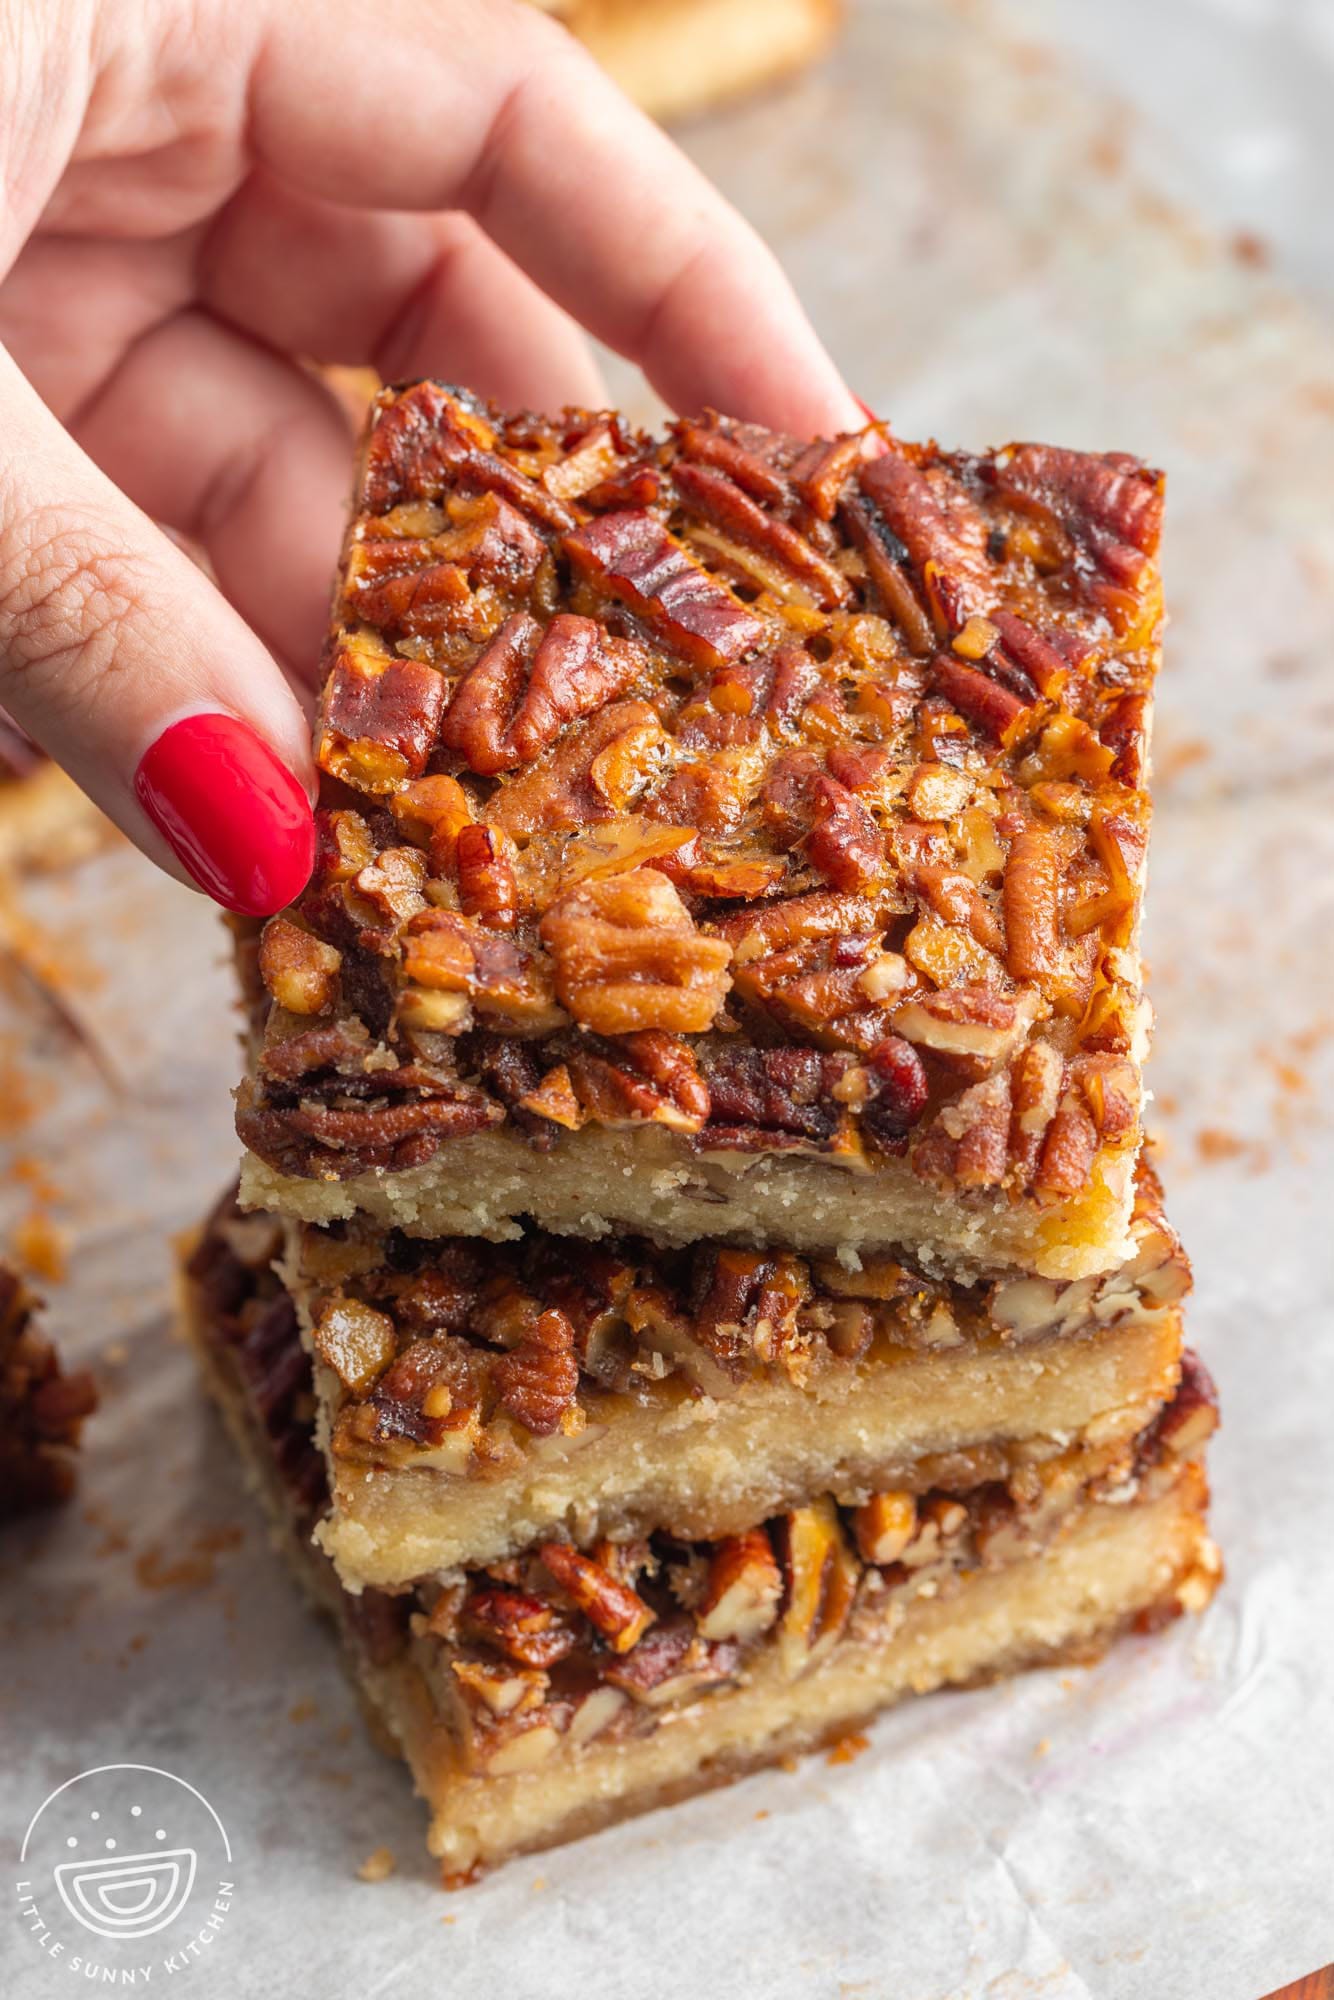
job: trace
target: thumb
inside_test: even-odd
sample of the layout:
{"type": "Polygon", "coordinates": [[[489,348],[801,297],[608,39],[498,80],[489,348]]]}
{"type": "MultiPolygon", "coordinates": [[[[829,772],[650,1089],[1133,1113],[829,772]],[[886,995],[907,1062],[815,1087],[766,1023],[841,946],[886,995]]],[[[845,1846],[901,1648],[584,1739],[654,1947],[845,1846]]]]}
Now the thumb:
{"type": "Polygon", "coordinates": [[[0,432],[6,443],[0,470],[0,703],[152,859],[233,910],[258,916],[282,907],[300,893],[313,861],[312,771],[307,724],[276,662],[198,568],[91,463],[49,413],[8,356],[0,349],[0,432]]]}

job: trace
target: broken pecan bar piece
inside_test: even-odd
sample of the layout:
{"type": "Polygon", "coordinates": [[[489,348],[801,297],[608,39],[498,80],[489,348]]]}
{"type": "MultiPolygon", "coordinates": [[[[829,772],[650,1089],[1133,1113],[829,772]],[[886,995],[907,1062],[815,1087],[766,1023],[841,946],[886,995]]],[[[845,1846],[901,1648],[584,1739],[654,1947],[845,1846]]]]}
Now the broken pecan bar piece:
{"type": "Polygon", "coordinates": [[[105,845],[114,836],[111,825],[68,775],[48,758],[7,714],[0,710],[0,871],[40,874],[72,867],[105,845]]]}
{"type": "Polygon", "coordinates": [[[827,49],[843,12],[841,0],[537,0],[537,4],[561,19],[629,95],[658,118],[680,117],[771,83],[816,60],[827,49]]]}
{"type": "Polygon", "coordinates": [[[343,1592],[311,1536],[321,1503],[305,1481],[318,1465],[310,1434],[308,1361],[271,1272],[251,1278],[251,1294],[208,1245],[193,1260],[187,1319],[206,1376],[314,1594],[339,1620],[351,1670],[373,1713],[399,1743],[431,1812],[429,1846],[451,1886],[511,1856],[576,1836],[844,1735],[902,1696],[994,1678],[1034,1664],[1089,1659],[1125,1629],[1147,1630],[1210,1601],[1221,1567],[1206,1532],[1202,1450],[1217,1419],[1212,1385],[1199,1363],[1187,1356],[1178,1387],[1135,1432],[984,1470],[927,1463],[898,1469],[853,1506],[818,1488],[733,1530],[690,1533],[673,1524],[630,1535],[547,1533],[503,1561],[465,1561],[420,1577],[398,1591],[343,1592]]]}
{"type": "MultiPolygon", "coordinates": [[[[884,1255],[851,1268],[838,1261],[710,1243],[675,1252],[627,1238],[591,1245],[533,1234],[520,1245],[383,1236],[364,1225],[289,1228],[281,1268],[312,1358],[331,1499],[318,1536],[348,1587],[392,1588],[457,1562],[502,1560],[576,1522],[587,1538],[634,1535],[667,1520],[685,1534],[734,1532],[818,1489],[856,1505],[882,1485],[1008,1477],[1079,1440],[1104,1446],[1137,1432],[1177,1381],[1187,1267],[1145,1174],[1135,1226],[1135,1259],[1113,1274],[1074,1281],[1009,1276],[965,1289],[884,1255]]],[[[262,1281],[273,1252],[273,1224],[222,1204],[203,1239],[214,1283],[230,1293],[262,1281]]]]}
{"type": "Polygon", "coordinates": [[[907,1244],[937,1266],[973,1275],[1005,1264],[1061,1280],[1112,1269],[1127,1256],[1147,1024],[1137,940],[1150,802],[1145,786],[1149,707],[1159,651],[1161,478],[1134,459],[1022,444],[980,455],[905,444],[878,428],[812,444],[716,417],[676,422],[656,441],[608,413],[508,416],[430,381],[380,394],[372,410],[337,594],[315,742],[324,781],[318,862],[307,892],[264,930],[249,983],[253,1054],[239,1107],[245,1202],[320,1223],[362,1212],[412,1234],[514,1237],[523,1216],[556,1231],[879,1252],[907,1244]]]}
{"type": "Polygon", "coordinates": [[[75,1482],[75,1453],[85,1418],[96,1408],[97,1396],[92,1376],[87,1370],[65,1373],[55,1347],[40,1329],[37,1302],[14,1269],[0,1260],[0,1519],[68,1499],[75,1482]]]}

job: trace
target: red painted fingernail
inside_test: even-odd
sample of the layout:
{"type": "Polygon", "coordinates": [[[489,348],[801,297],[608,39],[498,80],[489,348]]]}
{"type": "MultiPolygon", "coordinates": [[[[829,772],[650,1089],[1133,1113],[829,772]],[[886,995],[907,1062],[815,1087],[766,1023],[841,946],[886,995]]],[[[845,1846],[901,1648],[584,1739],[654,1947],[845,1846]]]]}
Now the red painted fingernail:
{"type": "Polygon", "coordinates": [[[141,806],[201,888],[227,909],[246,915],[266,915],[284,907],[300,893],[309,878],[314,858],[314,825],[311,805],[300,782],[248,724],[222,712],[190,715],[170,725],[147,750],[138,767],[133,785],[141,806]]]}
{"type": "Polygon", "coordinates": [[[854,393],[853,398],[869,422],[874,423],[881,421],[876,414],[866,402],[854,393]]]}

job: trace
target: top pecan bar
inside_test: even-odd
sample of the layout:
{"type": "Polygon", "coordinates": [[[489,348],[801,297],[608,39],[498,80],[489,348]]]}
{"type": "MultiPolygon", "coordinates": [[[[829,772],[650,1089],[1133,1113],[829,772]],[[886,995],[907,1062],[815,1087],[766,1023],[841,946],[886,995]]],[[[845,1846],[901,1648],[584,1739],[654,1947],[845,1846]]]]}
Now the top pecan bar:
{"type": "Polygon", "coordinates": [[[903,444],[880,428],[810,444],[722,418],[677,422],[656,442],[609,413],[504,417],[462,392],[429,381],[380,394],[371,417],[337,595],[315,743],[323,780],[319,860],[306,894],[262,931],[251,973],[256,1052],[239,1113],[248,1200],[322,1221],[360,1209],[418,1233],[513,1234],[522,1214],[553,1228],[855,1247],[905,1243],[954,1267],[1018,1264],[1063,1277],[1109,1266],[1126,1252],[1145,1029],[1136,939],[1149,807],[1144,785],[1150,691],[1159,653],[1161,477],[1132,458],[1023,444],[979,456],[903,444]]]}

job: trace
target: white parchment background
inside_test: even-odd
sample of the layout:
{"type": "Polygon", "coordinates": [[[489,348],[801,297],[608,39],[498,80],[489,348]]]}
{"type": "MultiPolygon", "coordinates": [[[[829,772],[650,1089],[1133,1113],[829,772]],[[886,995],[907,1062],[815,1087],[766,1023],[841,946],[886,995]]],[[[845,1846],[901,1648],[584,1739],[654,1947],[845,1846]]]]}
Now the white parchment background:
{"type": "Polygon", "coordinates": [[[74,1509],[0,1541],[0,1991],[27,2000],[78,1990],[18,1929],[10,1876],[24,1822],[52,1785],[101,1761],[161,1763],[203,1789],[225,1819],[237,1857],[237,1902],[208,1963],[183,1976],[216,1995],[358,1995],[876,1996],[907,2000],[1250,2000],[1334,1957],[1330,1798],[1334,1756],[1334,1327],[1330,1327],[1334,969],[1334,326],[1334,8],[1255,0],[1015,0],[1006,8],[862,0],[833,62],[778,94],[689,129],[689,149],[774,240],[859,392],[908,433],[976,443],[1029,435],[1137,450],[1169,468],[1170,651],[1160,702],[1159,795],[1149,934],[1160,1020],[1153,1075],[1171,1207],[1197,1262],[1193,1335],[1220,1379],[1226,1422],[1215,1453],[1216,1519],[1230,1580],[1205,1620],[1120,1649],[1101,1667],[899,1711],[849,1767],[811,1762],[531,1862],[453,1898],[433,1887],[404,1775],[367,1745],[326,1637],[297,1605],[167,1327],[168,1235],[194,1219],[231,1169],[232,1026],[221,939],[207,910],[122,849],[26,896],[22,956],[56,987],[99,1053],[100,1067],[12,962],[0,993],[0,1222],[52,1216],[74,1251],[51,1313],[69,1352],[95,1362],[105,1390],[74,1509]],[[364,1886],[355,1867],[382,1843],[399,1857],[392,1880],[364,1886]]]}

